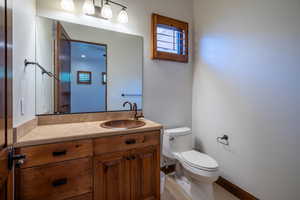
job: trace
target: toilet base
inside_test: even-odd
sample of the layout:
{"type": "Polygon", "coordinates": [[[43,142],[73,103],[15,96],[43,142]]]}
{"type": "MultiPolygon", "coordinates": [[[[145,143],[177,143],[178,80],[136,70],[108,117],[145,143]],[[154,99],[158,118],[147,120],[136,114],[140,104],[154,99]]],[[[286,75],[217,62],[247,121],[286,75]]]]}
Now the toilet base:
{"type": "Polygon", "coordinates": [[[192,200],[215,200],[214,195],[213,189],[213,185],[211,183],[199,182],[190,182],[186,177],[182,176],[183,177],[176,177],[175,179],[176,181],[185,192],[190,196],[192,200]]]}
{"type": "Polygon", "coordinates": [[[214,195],[213,189],[213,185],[211,184],[204,183],[200,183],[196,184],[197,183],[191,183],[191,196],[192,200],[215,200],[214,195]]]}

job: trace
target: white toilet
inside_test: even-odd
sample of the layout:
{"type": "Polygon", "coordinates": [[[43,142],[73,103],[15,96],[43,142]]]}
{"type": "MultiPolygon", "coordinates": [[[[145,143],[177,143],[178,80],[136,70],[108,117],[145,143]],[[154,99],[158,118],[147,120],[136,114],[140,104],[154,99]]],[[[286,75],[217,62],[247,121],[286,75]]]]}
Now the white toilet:
{"type": "Polygon", "coordinates": [[[182,127],[184,128],[168,129],[164,131],[163,140],[163,156],[168,159],[175,160],[176,162],[176,180],[179,184],[190,196],[192,200],[214,200],[213,188],[213,184],[218,178],[219,174],[218,167],[218,163],[214,159],[207,155],[203,153],[193,150],[193,138],[191,129],[186,127],[182,127]]]}

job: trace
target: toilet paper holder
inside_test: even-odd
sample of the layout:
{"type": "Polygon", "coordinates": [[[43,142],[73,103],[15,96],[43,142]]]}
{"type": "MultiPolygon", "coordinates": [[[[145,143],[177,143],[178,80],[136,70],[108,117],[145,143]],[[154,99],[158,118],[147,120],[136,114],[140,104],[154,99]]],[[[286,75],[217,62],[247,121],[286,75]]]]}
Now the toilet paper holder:
{"type": "Polygon", "coordinates": [[[227,145],[228,147],[229,143],[229,136],[228,135],[224,135],[221,137],[217,137],[217,142],[223,144],[223,145],[227,145]]]}

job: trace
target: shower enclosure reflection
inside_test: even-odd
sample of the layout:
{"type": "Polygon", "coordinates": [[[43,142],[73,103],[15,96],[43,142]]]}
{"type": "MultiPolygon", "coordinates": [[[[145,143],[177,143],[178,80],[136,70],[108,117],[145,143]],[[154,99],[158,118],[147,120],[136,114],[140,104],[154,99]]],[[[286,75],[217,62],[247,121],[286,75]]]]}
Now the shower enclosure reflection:
{"type": "Polygon", "coordinates": [[[55,78],[48,76],[39,69],[41,68],[36,68],[36,115],[97,112],[118,111],[126,109],[122,106],[123,102],[128,101],[137,103],[138,109],[142,109],[142,85],[143,51],[143,37],[121,33],[64,22],[41,17],[37,17],[36,48],[36,62],[40,64],[45,70],[54,74],[55,78]]]}

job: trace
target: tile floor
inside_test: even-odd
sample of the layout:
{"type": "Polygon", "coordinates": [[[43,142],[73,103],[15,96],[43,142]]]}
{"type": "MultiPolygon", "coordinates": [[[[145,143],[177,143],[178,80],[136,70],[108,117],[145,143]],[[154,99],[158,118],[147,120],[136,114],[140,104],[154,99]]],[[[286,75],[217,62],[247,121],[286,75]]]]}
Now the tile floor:
{"type": "MultiPolygon", "coordinates": [[[[180,187],[178,184],[176,184],[174,180],[171,179],[173,178],[167,177],[165,180],[165,187],[164,192],[161,199],[164,200],[192,200],[186,194],[180,187]]],[[[214,184],[215,198],[215,200],[239,200],[238,198],[234,196],[230,193],[220,186],[216,184],[214,184]]]]}

